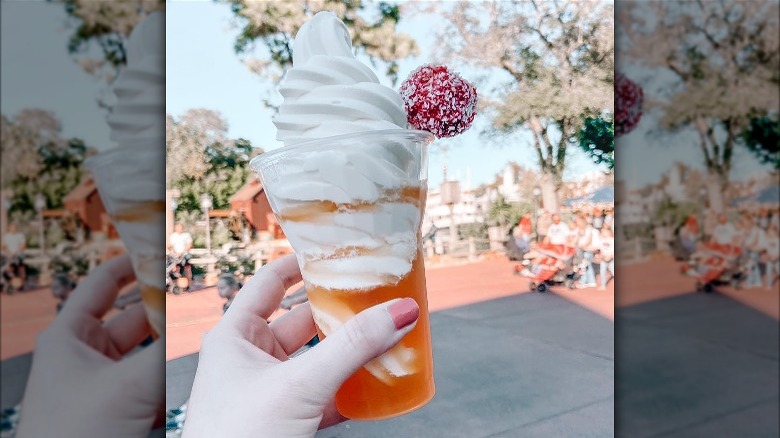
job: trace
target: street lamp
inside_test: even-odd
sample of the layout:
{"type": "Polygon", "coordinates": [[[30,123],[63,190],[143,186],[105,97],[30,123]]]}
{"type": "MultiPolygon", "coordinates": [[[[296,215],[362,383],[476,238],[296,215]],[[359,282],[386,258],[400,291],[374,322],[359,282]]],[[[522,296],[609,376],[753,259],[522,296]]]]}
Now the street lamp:
{"type": "Polygon", "coordinates": [[[461,199],[461,191],[459,181],[445,181],[441,184],[441,202],[449,207],[450,213],[450,253],[452,253],[457,242],[457,224],[456,226],[454,211],[455,205],[459,203],[461,199]]]}
{"type": "Polygon", "coordinates": [[[37,194],[34,199],[34,206],[38,214],[39,222],[39,246],[41,253],[41,255],[45,255],[46,251],[45,245],[44,224],[43,212],[47,205],[46,201],[46,197],[42,194],[37,194]]]}
{"type": "Polygon", "coordinates": [[[209,211],[213,205],[213,198],[209,194],[205,193],[200,198],[200,208],[204,211],[206,224],[206,240],[207,254],[211,257],[211,249],[210,230],[209,211]]]}
{"type": "Polygon", "coordinates": [[[532,190],[534,210],[534,234],[538,239],[538,208],[539,198],[541,195],[541,190],[539,186],[535,186],[532,190]]]}

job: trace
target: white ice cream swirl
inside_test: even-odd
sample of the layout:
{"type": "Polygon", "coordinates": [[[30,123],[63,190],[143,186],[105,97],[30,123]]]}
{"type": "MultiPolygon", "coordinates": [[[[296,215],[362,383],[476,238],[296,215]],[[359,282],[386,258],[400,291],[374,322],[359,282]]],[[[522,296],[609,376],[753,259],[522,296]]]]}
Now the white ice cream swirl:
{"type": "MultiPolygon", "coordinates": [[[[417,247],[416,237],[421,215],[420,199],[402,195],[403,191],[419,194],[421,151],[413,141],[372,139],[340,142],[337,146],[307,152],[279,163],[278,171],[284,175],[283,183],[271,190],[287,236],[300,258],[306,280],[326,288],[359,290],[397,282],[410,271],[417,247]],[[336,210],[302,215],[300,211],[309,211],[305,204],[330,205],[336,210]]],[[[347,28],[333,12],[320,12],[302,26],[295,39],[293,48],[294,64],[279,88],[285,99],[274,122],[278,129],[277,138],[289,146],[305,141],[347,134],[385,130],[403,130],[406,126],[406,115],[400,94],[381,84],[373,71],[355,58],[347,28]]]]}
{"type": "Polygon", "coordinates": [[[353,54],[350,36],[344,23],[332,12],[320,12],[302,26],[295,38],[293,47],[294,61],[293,67],[286,75],[279,89],[285,99],[273,121],[278,130],[277,139],[288,145],[307,140],[365,131],[405,128],[407,118],[400,95],[395,91],[381,84],[372,70],[358,61],[353,54]]]}
{"type": "Polygon", "coordinates": [[[155,13],[150,15],[135,28],[130,36],[127,46],[127,64],[112,88],[117,100],[108,119],[111,130],[111,138],[121,146],[128,141],[133,142],[142,139],[158,139],[164,143],[165,133],[165,51],[163,43],[165,39],[165,16],[161,13],[155,13]]]}
{"type": "MultiPolygon", "coordinates": [[[[407,117],[401,97],[397,92],[381,84],[374,72],[355,58],[347,28],[333,12],[319,12],[299,30],[293,45],[294,64],[278,89],[285,99],[273,121],[278,130],[277,138],[288,147],[310,140],[320,140],[347,134],[359,134],[355,137],[341,137],[332,144],[319,147],[303,147],[272,164],[274,177],[264,178],[269,199],[280,218],[284,232],[297,254],[303,277],[308,284],[325,290],[359,292],[397,283],[411,272],[418,248],[417,238],[424,202],[423,156],[419,138],[412,139],[406,130],[407,117]],[[394,129],[394,136],[371,134],[394,129]]],[[[393,378],[414,373],[415,352],[401,345],[367,365],[367,370],[388,385],[393,378]]],[[[311,304],[315,320],[326,336],[355,314],[333,300],[311,304]]]]}
{"type": "Polygon", "coordinates": [[[160,12],[149,15],[135,27],[128,40],[127,49],[127,65],[114,84],[113,91],[117,99],[108,121],[111,128],[111,138],[117,142],[119,147],[101,153],[90,159],[87,164],[96,180],[101,198],[131,258],[151,325],[157,334],[164,334],[165,310],[165,254],[161,246],[165,239],[165,84],[165,60],[164,45],[165,15],[160,12]]]}

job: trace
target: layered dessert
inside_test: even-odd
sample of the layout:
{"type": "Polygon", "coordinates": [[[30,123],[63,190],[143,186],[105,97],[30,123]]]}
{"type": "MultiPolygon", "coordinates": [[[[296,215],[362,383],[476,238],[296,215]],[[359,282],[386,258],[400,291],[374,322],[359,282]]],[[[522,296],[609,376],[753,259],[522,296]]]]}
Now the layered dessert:
{"type": "Polygon", "coordinates": [[[151,327],[158,336],[165,331],[165,253],[162,246],[165,241],[165,114],[164,91],[165,82],[164,49],[160,44],[164,37],[164,16],[161,12],[150,15],[133,30],[127,45],[128,63],[113,87],[116,103],[108,121],[111,128],[111,136],[119,146],[92,157],[85,163],[95,177],[100,195],[132,260],[151,327]]]}
{"type": "Polygon", "coordinates": [[[414,72],[401,88],[401,93],[381,84],[374,72],[356,59],[348,29],[333,12],[320,12],[301,27],[293,43],[293,65],[278,88],[284,100],[273,120],[284,147],[255,158],[249,165],[259,174],[272,207],[297,256],[315,322],[321,337],[330,335],[356,314],[377,304],[398,298],[413,297],[421,309],[416,326],[392,349],[367,364],[347,380],[335,396],[339,413],[351,419],[383,419],[409,412],[427,403],[434,395],[433,368],[420,228],[427,190],[427,146],[435,137],[456,135],[469,127],[476,110],[476,92],[472,86],[442,66],[424,66],[414,72]]]}
{"type": "Polygon", "coordinates": [[[417,325],[396,347],[369,363],[346,382],[336,395],[336,404],[341,414],[354,419],[377,419],[397,415],[423,405],[433,397],[434,389],[424,270],[419,248],[419,232],[426,191],[426,145],[434,138],[429,133],[407,130],[407,115],[399,93],[381,84],[373,71],[355,58],[348,30],[335,14],[321,11],[299,30],[293,45],[294,63],[278,89],[285,99],[273,121],[285,147],[254,159],[252,167],[259,172],[271,204],[298,258],[315,322],[321,337],[326,337],[363,309],[395,298],[412,297],[422,309],[417,325]]]}

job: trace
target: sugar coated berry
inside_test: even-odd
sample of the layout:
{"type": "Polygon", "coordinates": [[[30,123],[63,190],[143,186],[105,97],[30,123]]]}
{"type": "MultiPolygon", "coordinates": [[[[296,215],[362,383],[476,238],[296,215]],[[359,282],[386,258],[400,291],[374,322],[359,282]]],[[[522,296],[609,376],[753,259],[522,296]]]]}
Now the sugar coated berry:
{"type": "Polygon", "coordinates": [[[642,116],[643,97],[643,91],[641,87],[620,73],[617,73],[615,77],[615,135],[618,136],[627,134],[633,130],[638,124],[642,116]]]}
{"type": "Polygon", "coordinates": [[[403,82],[400,88],[400,94],[405,103],[408,122],[413,128],[430,132],[439,138],[451,137],[460,134],[468,129],[471,125],[477,112],[477,92],[475,87],[456,73],[451,71],[445,66],[424,65],[418,68],[403,82]]]}

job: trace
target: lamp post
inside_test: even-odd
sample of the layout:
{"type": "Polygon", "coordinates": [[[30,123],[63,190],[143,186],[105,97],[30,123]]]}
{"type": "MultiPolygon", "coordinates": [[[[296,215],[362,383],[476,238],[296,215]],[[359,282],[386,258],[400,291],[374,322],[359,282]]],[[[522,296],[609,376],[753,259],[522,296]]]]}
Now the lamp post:
{"type": "Polygon", "coordinates": [[[539,198],[541,195],[541,189],[539,186],[535,186],[532,190],[534,210],[534,222],[533,231],[536,239],[538,239],[538,210],[539,198]]]}
{"type": "Polygon", "coordinates": [[[445,181],[441,184],[441,198],[442,204],[447,205],[450,211],[450,253],[453,253],[457,240],[457,229],[454,212],[455,205],[460,202],[461,193],[459,181],[445,181]]]}
{"type": "Polygon", "coordinates": [[[34,206],[38,214],[39,222],[39,246],[42,257],[46,252],[45,242],[44,223],[43,212],[46,207],[46,197],[42,194],[37,194],[34,199],[34,206]]]}
{"type": "Polygon", "coordinates": [[[706,187],[702,186],[699,190],[700,200],[702,204],[703,209],[706,209],[707,203],[707,198],[708,192],[706,187]]]}
{"type": "Polygon", "coordinates": [[[211,249],[210,228],[209,211],[212,207],[213,203],[212,204],[213,198],[209,194],[205,193],[200,198],[200,208],[204,211],[206,224],[206,242],[207,252],[208,256],[211,256],[211,249]]]}

